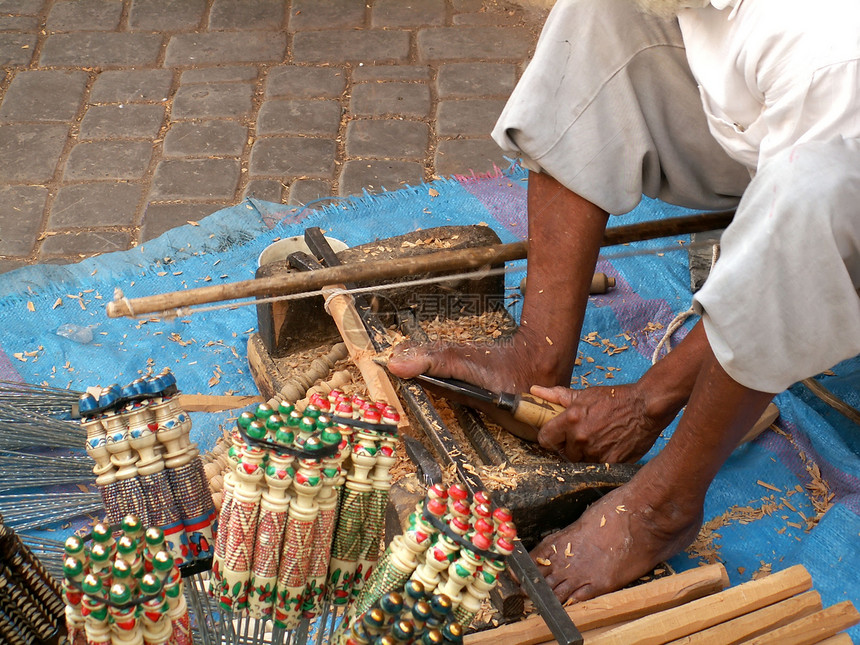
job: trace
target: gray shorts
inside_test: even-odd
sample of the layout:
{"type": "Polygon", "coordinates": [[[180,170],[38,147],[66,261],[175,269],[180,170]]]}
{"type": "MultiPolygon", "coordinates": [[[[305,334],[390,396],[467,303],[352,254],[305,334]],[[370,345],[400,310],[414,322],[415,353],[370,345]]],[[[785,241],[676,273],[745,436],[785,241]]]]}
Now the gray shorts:
{"type": "Polygon", "coordinates": [[[643,194],[689,208],[718,209],[737,206],[736,218],[723,235],[721,259],[695,300],[714,354],[728,374],[746,387],[774,393],[860,353],[860,221],[855,209],[860,200],[860,141],[842,139],[801,145],[774,158],[751,182],[747,169],[730,158],[709,133],[696,82],[690,72],[678,23],[641,14],[630,0],[558,0],[547,21],[534,56],[493,130],[494,139],[511,155],[522,157],[528,167],[550,174],[569,189],[611,213],[626,213],[638,204],[643,194]]]}

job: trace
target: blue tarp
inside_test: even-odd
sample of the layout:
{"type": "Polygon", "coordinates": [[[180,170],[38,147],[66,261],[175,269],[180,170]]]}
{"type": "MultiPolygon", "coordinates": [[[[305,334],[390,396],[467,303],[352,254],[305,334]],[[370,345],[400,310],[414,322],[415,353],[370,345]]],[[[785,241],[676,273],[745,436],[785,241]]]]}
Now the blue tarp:
{"type": "MultiPolygon", "coordinates": [[[[73,266],[30,266],[0,276],[0,378],[81,390],[89,386],[129,382],[142,373],[170,367],[184,392],[211,394],[256,394],[247,364],[246,341],[257,325],[254,307],[217,310],[169,320],[108,319],[103,309],[118,286],[128,298],[254,278],[259,252],[275,240],[301,233],[307,226],[320,226],[327,234],[352,245],[441,225],[486,223],[507,243],[526,236],[526,173],[516,166],[494,177],[457,177],[374,196],[364,195],[310,210],[251,200],[217,212],[201,221],[175,229],[133,250],[91,258],[73,266]],[[93,341],[85,345],[55,334],[64,323],[93,329],[93,341]]],[[[800,563],[808,568],[826,606],[848,599],[860,604],[860,430],[798,384],[775,398],[781,412],[778,433],[768,431],[733,454],[715,479],[706,500],[705,521],[718,525],[710,545],[726,565],[733,585],[748,580],[758,571],[769,566],[775,571],[800,563]],[[830,508],[812,529],[804,519],[817,516],[813,500],[830,508]],[[755,511],[776,507],[769,515],[755,511]]],[[[653,351],[670,319],[688,308],[691,300],[686,237],[633,244],[602,260],[598,268],[618,280],[612,293],[591,298],[582,331],[594,342],[579,344],[584,360],[574,373],[574,386],[633,382],[648,368],[653,351]],[[654,252],[646,255],[629,255],[644,248],[654,252]]],[[[824,385],[855,407],[860,406],[860,360],[853,359],[818,377],[824,385]]],[[[646,199],[634,212],[612,220],[611,226],[679,215],[687,211],[646,199]]],[[[193,439],[210,448],[228,416],[194,413],[193,439]]],[[[682,553],[670,562],[677,570],[696,566],[702,560],[682,553]]],[[[675,424],[660,437],[647,459],[666,443],[675,424]]],[[[677,343],[695,322],[691,319],[672,339],[677,343]]],[[[515,287],[523,273],[508,273],[508,284],[515,287]]]]}

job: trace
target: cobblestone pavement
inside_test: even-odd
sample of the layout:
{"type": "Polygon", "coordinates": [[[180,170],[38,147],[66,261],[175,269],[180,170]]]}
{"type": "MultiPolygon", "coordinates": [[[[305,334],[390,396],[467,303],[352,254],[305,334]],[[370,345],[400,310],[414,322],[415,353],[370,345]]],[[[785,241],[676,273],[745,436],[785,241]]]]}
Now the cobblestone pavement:
{"type": "Polygon", "coordinates": [[[487,171],[507,163],[488,134],[532,50],[544,15],[501,0],[0,0],[0,273],[31,263],[69,263],[97,253],[128,249],[188,220],[197,220],[248,195],[271,201],[302,204],[318,197],[397,188],[449,174],[487,171]]]}

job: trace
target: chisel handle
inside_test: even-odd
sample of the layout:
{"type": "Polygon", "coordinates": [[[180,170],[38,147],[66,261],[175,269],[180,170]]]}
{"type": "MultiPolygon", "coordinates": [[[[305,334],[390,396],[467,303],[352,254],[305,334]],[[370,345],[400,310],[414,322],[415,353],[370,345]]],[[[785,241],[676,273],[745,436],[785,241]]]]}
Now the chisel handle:
{"type": "Polygon", "coordinates": [[[512,394],[503,392],[499,397],[498,406],[511,412],[515,419],[539,428],[565,410],[565,407],[526,393],[512,394]]]}

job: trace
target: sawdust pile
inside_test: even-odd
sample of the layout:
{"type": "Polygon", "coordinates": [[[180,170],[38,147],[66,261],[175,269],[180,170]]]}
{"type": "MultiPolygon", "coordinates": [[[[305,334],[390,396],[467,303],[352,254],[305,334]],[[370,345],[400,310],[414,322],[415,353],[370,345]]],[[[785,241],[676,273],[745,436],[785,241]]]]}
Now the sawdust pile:
{"type": "MultiPolygon", "coordinates": [[[[809,478],[804,486],[799,485],[785,491],[776,486],[760,480],[756,483],[774,493],[751,502],[745,506],[733,506],[721,515],[710,520],[703,525],[696,540],[687,550],[690,558],[698,558],[701,564],[711,564],[721,561],[719,552],[720,546],[714,541],[722,537],[718,530],[732,523],[744,525],[771,515],[778,511],[786,511],[794,514],[781,514],[780,517],[786,524],[776,532],[783,535],[788,528],[809,532],[815,527],[832,505],[835,497],[828,482],[822,478],[819,466],[800,448],[793,437],[773,424],[770,429],[788,441],[796,450],[809,478]],[[803,495],[814,509],[814,515],[808,516],[790,499],[795,495],[803,495]]],[[[753,580],[770,572],[770,564],[763,561],[761,567],[753,576],[753,580]]]]}

